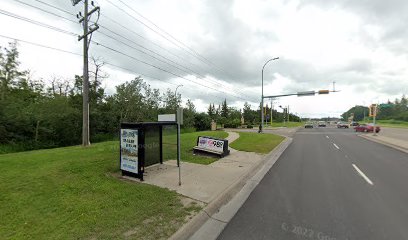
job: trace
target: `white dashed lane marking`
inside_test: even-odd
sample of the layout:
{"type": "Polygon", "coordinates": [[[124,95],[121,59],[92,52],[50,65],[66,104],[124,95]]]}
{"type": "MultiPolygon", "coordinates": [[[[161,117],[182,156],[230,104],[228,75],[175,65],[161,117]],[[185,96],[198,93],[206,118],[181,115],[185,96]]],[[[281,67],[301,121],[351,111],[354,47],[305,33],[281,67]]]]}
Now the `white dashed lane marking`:
{"type": "Polygon", "coordinates": [[[365,181],[371,185],[373,185],[373,183],[360,169],[354,164],[352,164],[352,165],[357,172],[365,179],[365,181]]]}

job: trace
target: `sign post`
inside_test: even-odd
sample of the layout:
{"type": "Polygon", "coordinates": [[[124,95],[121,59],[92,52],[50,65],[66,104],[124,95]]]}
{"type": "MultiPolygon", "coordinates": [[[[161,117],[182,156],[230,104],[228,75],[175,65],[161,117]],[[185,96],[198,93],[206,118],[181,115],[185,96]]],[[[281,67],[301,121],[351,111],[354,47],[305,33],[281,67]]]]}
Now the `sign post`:
{"type": "Polygon", "coordinates": [[[177,111],[177,162],[179,170],[179,186],[181,186],[181,153],[180,132],[180,125],[183,124],[183,108],[178,108],[177,111]]]}

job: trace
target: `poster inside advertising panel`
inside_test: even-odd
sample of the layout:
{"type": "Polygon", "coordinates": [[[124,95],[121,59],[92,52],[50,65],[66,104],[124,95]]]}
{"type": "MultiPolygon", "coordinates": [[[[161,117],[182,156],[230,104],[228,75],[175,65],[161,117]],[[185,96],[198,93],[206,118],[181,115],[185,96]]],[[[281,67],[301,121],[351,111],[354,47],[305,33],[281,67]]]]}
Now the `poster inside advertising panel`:
{"type": "Polygon", "coordinates": [[[225,141],[219,140],[218,140],[206,137],[199,137],[198,146],[202,148],[210,150],[219,152],[223,152],[224,142],[225,141]]]}
{"type": "Polygon", "coordinates": [[[132,129],[121,129],[121,170],[122,170],[138,174],[138,130],[132,129]]]}

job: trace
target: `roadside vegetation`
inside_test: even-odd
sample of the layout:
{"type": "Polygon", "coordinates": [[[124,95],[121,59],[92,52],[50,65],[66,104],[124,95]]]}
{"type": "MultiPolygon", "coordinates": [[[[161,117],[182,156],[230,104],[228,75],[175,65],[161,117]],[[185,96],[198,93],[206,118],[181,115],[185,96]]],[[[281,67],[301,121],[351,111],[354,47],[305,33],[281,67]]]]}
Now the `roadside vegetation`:
{"type": "MultiPolygon", "coordinates": [[[[304,124],[304,122],[285,122],[287,123],[279,122],[272,122],[272,128],[280,127],[286,127],[290,128],[303,126],[304,124]]],[[[271,126],[270,121],[269,123],[264,125],[264,127],[269,128],[271,128],[271,126]]]]}
{"type": "Polygon", "coordinates": [[[0,155],[0,167],[2,171],[0,175],[0,237],[6,239],[145,239],[165,239],[172,235],[186,220],[189,215],[200,209],[195,204],[183,206],[180,195],[172,191],[141,183],[127,181],[119,179],[119,150],[117,141],[111,141],[94,144],[88,148],[83,148],[79,146],[6,154],[0,155]]]}
{"type": "Polygon", "coordinates": [[[284,140],[284,137],[272,134],[262,134],[250,132],[237,132],[240,136],[239,138],[229,145],[233,148],[240,151],[253,152],[264,154],[266,154],[271,151],[284,140]]]}
{"type": "MultiPolygon", "coordinates": [[[[383,127],[401,128],[408,128],[408,121],[402,121],[390,119],[391,120],[376,120],[376,124],[377,124],[383,127]]],[[[374,121],[370,120],[372,121],[366,121],[362,123],[371,123],[374,121]]]]}
{"type": "MultiPolygon", "coordinates": [[[[400,99],[396,98],[393,102],[388,100],[387,102],[378,104],[378,111],[377,115],[376,120],[381,126],[388,127],[404,127],[402,128],[408,127],[408,100],[404,94],[400,99]]],[[[364,106],[358,106],[353,107],[346,112],[342,114],[343,120],[347,120],[353,113],[354,117],[354,121],[361,122],[367,122],[371,123],[373,121],[372,117],[368,117],[369,113],[368,107],[364,106]]]]}
{"type": "MultiPolygon", "coordinates": [[[[65,78],[58,76],[34,76],[33,71],[20,69],[18,44],[14,42],[5,47],[0,46],[0,154],[24,151],[77,145],[81,143],[82,125],[82,88],[83,82],[82,73],[72,74],[72,78],[65,78]]],[[[122,84],[116,86],[114,93],[108,95],[104,89],[105,81],[109,81],[109,74],[105,72],[104,61],[94,57],[90,62],[90,91],[89,95],[90,111],[90,139],[92,143],[114,140],[118,139],[119,126],[121,122],[142,122],[157,121],[158,114],[164,114],[175,113],[179,105],[184,108],[184,122],[182,132],[210,130],[210,125],[212,120],[225,127],[237,127],[241,125],[241,116],[245,117],[245,125],[259,125],[260,110],[253,110],[251,105],[246,102],[242,108],[228,106],[226,99],[218,104],[213,103],[209,105],[207,112],[197,112],[193,102],[188,99],[183,107],[180,94],[175,94],[173,89],[154,89],[139,75],[122,84]]],[[[273,116],[275,121],[282,121],[283,115],[274,110],[273,116]]],[[[270,108],[266,107],[265,111],[270,113],[270,108]]],[[[291,115],[291,119],[295,120],[296,116],[291,115]]]]}

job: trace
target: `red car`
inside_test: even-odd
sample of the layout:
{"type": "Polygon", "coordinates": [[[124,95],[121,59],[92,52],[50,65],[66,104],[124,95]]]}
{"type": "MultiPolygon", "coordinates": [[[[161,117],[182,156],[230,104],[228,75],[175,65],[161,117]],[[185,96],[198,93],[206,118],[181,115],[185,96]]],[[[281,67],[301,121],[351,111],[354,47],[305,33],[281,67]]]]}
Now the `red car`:
{"type": "MultiPolygon", "coordinates": [[[[374,128],[373,124],[362,124],[353,128],[356,130],[354,131],[359,132],[373,132],[374,128]]],[[[380,130],[380,127],[379,126],[375,126],[375,131],[377,134],[380,130]]]]}

